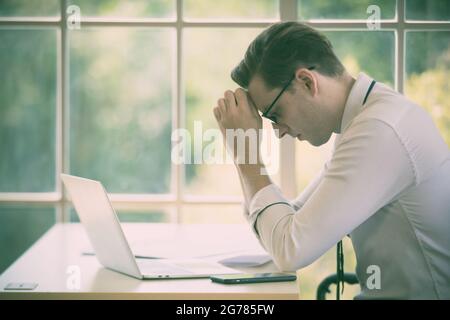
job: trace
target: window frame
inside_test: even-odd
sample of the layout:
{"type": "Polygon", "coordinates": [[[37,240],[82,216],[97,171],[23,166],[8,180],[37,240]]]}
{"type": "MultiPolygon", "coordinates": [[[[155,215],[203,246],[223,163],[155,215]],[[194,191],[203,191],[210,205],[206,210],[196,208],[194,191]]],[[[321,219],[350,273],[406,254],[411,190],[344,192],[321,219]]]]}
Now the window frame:
{"type": "MultiPolygon", "coordinates": [[[[9,204],[13,203],[29,205],[37,204],[54,206],[56,214],[56,222],[69,222],[71,203],[59,177],[62,172],[69,172],[69,134],[70,130],[69,111],[70,106],[69,91],[69,40],[71,31],[67,29],[66,20],[67,0],[60,0],[60,17],[0,17],[0,28],[20,27],[39,28],[43,27],[56,29],[57,37],[57,88],[55,147],[55,192],[22,193],[6,192],[0,193],[0,204],[9,204]]],[[[188,21],[183,20],[183,0],[175,0],[176,18],[152,19],[89,17],[81,19],[81,27],[106,27],[111,26],[126,27],[158,27],[175,29],[174,50],[173,69],[175,73],[172,77],[173,81],[172,112],[172,129],[185,126],[185,89],[183,85],[183,31],[187,28],[245,28],[266,27],[278,21],[298,20],[297,0],[278,0],[278,19],[255,21],[188,21]]],[[[243,202],[242,197],[189,195],[184,193],[185,179],[184,165],[176,165],[171,163],[171,186],[169,194],[111,194],[110,198],[116,209],[141,211],[168,208],[169,222],[178,223],[182,221],[181,213],[183,206],[188,204],[205,205],[237,205],[243,202]]],[[[450,31],[450,22],[442,21],[419,21],[405,20],[405,0],[396,0],[396,18],[389,20],[381,20],[380,30],[394,32],[395,36],[395,90],[404,93],[405,71],[405,36],[407,31],[450,31]]],[[[295,139],[283,139],[280,143],[280,186],[286,196],[293,199],[297,194],[296,175],[292,173],[292,168],[296,168],[295,139]]],[[[367,31],[366,20],[304,20],[308,25],[321,30],[344,31],[367,31]]]]}

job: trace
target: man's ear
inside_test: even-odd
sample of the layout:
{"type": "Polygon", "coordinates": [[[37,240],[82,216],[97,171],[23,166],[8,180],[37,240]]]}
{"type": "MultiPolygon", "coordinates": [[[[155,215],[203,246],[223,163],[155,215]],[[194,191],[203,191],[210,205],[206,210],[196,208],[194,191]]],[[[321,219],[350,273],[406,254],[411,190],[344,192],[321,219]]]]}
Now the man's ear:
{"type": "Polygon", "coordinates": [[[296,70],[295,77],[297,81],[301,84],[306,91],[310,93],[311,96],[315,96],[317,94],[318,90],[318,85],[316,75],[310,70],[306,68],[300,68],[296,70]]]}

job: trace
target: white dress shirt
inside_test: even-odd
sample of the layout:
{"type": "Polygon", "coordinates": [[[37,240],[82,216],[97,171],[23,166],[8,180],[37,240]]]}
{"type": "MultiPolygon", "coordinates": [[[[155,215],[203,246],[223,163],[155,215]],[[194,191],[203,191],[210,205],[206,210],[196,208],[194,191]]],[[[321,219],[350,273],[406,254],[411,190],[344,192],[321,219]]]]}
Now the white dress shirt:
{"type": "Polygon", "coordinates": [[[346,235],[350,234],[357,260],[356,272],[362,291],[356,298],[419,299],[450,299],[450,151],[429,115],[421,108],[400,94],[380,83],[376,83],[364,104],[363,100],[372,81],[366,74],[360,73],[352,88],[346,103],[341,126],[341,133],[337,136],[333,154],[320,173],[294,201],[286,200],[276,185],[268,185],[257,192],[246,208],[246,216],[261,244],[272,257],[279,270],[292,271],[307,266],[322,255],[346,235]],[[370,276],[374,274],[371,265],[380,270],[380,289],[367,284],[370,276]]]}

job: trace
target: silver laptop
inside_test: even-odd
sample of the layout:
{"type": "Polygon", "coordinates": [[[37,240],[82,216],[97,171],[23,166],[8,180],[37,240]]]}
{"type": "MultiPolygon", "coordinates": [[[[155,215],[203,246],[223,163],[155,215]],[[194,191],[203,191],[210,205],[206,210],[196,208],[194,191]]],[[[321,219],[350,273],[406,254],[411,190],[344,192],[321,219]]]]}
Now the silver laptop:
{"type": "Polygon", "coordinates": [[[64,184],[68,190],[77,213],[86,230],[99,262],[107,268],[139,279],[160,279],[183,278],[206,278],[211,275],[239,273],[238,271],[225,267],[218,263],[197,259],[136,259],[132,252],[124,234],[117,216],[110,202],[106,191],[101,183],[97,181],[65,174],[60,174],[64,184]]]}

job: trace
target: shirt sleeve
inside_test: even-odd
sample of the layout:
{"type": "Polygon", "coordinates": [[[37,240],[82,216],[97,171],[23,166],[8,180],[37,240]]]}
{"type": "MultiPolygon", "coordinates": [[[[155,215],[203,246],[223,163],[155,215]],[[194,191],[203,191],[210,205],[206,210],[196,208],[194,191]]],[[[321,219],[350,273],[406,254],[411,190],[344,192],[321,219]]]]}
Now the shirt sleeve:
{"type": "Polygon", "coordinates": [[[394,129],[384,122],[372,118],[354,124],[346,130],[336,148],[333,156],[323,174],[297,202],[300,206],[291,204],[283,196],[278,188],[272,184],[258,191],[250,202],[248,219],[262,245],[271,256],[280,270],[293,271],[310,264],[381,208],[393,200],[402,191],[416,181],[410,158],[394,129]],[[300,207],[297,211],[294,206],[300,207]],[[302,199],[306,200],[302,205],[302,199]]]}
{"type": "Polygon", "coordinates": [[[314,178],[300,194],[298,197],[291,201],[293,207],[296,211],[300,209],[306,202],[312,194],[317,188],[323,177],[328,168],[328,161],[324,166],[314,178]]]}
{"type": "MultiPolygon", "coordinates": [[[[290,201],[291,206],[296,211],[300,209],[315,190],[324,176],[324,173],[327,169],[327,162],[324,166],[315,177],[301,193],[294,199],[290,201]]],[[[265,187],[258,192],[252,199],[255,206],[258,202],[261,208],[261,204],[267,204],[265,205],[273,204],[270,202],[270,198],[274,197],[274,193],[279,195],[278,200],[282,199],[282,202],[286,201],[282,196],[279,188],[276,185],[272,184],[265,187]],[[267,188],[269,190],[262,191],[267,188]]],[[[244,200],[243,207],[244,217],[249,221],[249,206],[244,200]]]]}

